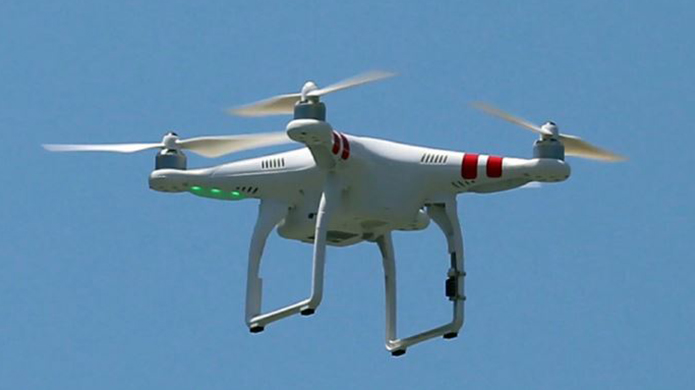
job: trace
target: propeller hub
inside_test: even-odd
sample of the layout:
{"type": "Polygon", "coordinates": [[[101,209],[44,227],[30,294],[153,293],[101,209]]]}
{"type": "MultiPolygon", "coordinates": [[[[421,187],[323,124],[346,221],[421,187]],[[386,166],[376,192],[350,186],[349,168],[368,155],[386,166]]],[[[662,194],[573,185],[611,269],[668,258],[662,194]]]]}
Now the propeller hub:
{"type": "Polygon", "coordinates": [[[301,93],[301,101],[305,103],[308,99],[308,94],[313,91],[318,90],[318,86],[312,81],[307,81],[302,88],[301,93]]]}
{"type": "Polygon", "coordinates": [[[543,124],[541,128],[551,134],[550,137],[553,138],[557,137],[559,134],[559,130],[557,126],[554,122],[550,121],[549,121],[544,124],[543,124]]]}
{"type": "Polygon", "coordinates": [[[165,134],[162,140],[162,144],[164,145],[164,148],[172,150],[177,150],[179,149],[178,140],[179,139],[178,135],[174,132],[167,132],[169,133],[165,134]]]}

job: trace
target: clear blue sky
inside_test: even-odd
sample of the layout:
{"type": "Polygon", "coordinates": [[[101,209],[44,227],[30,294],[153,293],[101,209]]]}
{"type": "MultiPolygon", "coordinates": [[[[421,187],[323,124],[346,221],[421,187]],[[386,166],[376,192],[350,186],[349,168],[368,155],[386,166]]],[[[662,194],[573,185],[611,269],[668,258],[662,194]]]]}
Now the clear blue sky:
{"type": "MultiPolygon", "coordinates": [[[[269,2],[195,1],[3,1],[0,7],[0,118],[4,187],[0,194],[0,389],[20,389],[439,388],[523,388],[546,389],[629,388],[686,388],[695,382],[695,306],[693,246],[693,114],[695,7],[690,1],[316,2],[294,0],[269,2]],[[384,349],[382,272],[377,248],[371,244],[329,250],[325,300],[313,318],[292,318],[269,326],[263,334],[251,336],[243,322],[246,255],[257,206],[254,201],[223,203],[185,195],[156,194],[146,186],[154,155],[51,154],[38,147],[42,143],[153,142],[172,129],[185,137],[283,130],[288,117],[250,119],[227,116],[222,109],[300,88],[307,78],[323,85],[369,69],[394,70],[400,77],[328,97],[328,120],[341,131],[443,148],[529,157],[534,135],[470,109],[469,101],[485,100],[535,121],[554,120],[564,130],[631,157],[625,164],[604,164],[572,158],[573,176],[563,184],[491,195],[459,196],[467,256],[467,321],[456,341],[436,340],[410,349],[404,358],[393,359],[384,349]]],[[[401,335],[447,320],[450,307],[442,292],[447,262],[443,238],[435,229],[397,235],[401,335]]],[[[273,235],[264,262],[268,306],[277,306],[307,295],[311,248],[273,235]]],[[[215,165],[228,160],[190,156],[189,166],[215,165]]],[[[267,151],[231,156],[239,159],[267,151]]]]}

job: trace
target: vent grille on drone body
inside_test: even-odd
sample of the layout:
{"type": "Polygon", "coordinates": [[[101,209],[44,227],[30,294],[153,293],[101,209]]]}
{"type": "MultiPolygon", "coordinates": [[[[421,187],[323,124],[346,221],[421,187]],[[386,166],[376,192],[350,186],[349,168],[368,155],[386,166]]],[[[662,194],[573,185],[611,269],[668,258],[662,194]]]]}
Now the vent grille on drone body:
{"type": "Polygon", "coordinates": [[[265,159],[261,161],[261,169],[276,169],[285,167],[285,159],[283,158],[268,158],[270,159],[265,159]]]}
{"type": "Polygon", "coordinates": [[[259,189],[257,186],[237,186],[234,190],[243,193],[248,196],[253,195],[257,193],[259,189]]]}
{"type": "Polygon", "coordinates": [[[444,154],[430,153],[424,153],[421,158],[420,160],[421,164],[436,165],[441,165],[446,163],[448,159],[448,156],[444,154]]]}
{"type": "Polygon", "coordinates": [[[450,184],[460,192],[465,191],[470,185],[475,184],[475,180],[460,180],[456,181],[452,181],[450,184]]]}

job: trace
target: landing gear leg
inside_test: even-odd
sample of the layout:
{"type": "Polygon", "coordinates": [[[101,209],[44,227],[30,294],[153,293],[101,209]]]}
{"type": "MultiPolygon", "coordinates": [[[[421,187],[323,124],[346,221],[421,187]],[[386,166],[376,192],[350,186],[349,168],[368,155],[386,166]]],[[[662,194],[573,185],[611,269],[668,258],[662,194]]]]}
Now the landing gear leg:
{"type": "Polygon", "coordinates": [[[259,275],[261,258],[267,237],[276,225],[287,214],[287,205],[271,202],[261,202],[258,220],[254,231],[249,254],[249,261],[247,285],[246,316],[246,322],[251,332],[256,333],[263,331],[266,325],[294,314],[312,315],[322,300],[325,262],[327,230],[329,219],[340,194],[338,186],[333,174],[329,173],[327,177],[323,195],[320,202],[316,223],[312,270],[312,285],[310,297],[304,300],[268,313],[261,313],[262,291],[262,281],[259,275]]]}
{"type": "Polygon", "coordinates": [[[394,356],[404,355],[408,347],[436,337],[451,339],[457,337],[458,333],[464,322],[464,280],[463,245],[461,232],[456,209],[455,199],[451,199],[445,203],[429,205],[427,211],[429,215],[446,235],[451,263],[445,284],[445,294],[452,303],[453,308],[452,321],[446,324],[405,338],[397,338],[396,270],[394,250],[390,232],[383,235],[376,240],[381,253],[385,277],[386,319],[386,348],[394,356]]]}

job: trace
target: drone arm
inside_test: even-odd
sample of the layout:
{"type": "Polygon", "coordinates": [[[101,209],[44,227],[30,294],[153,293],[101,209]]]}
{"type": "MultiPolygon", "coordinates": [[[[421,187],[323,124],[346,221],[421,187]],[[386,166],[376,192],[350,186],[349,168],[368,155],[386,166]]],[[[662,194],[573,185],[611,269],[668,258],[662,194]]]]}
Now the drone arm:
{"type": "Polygon", "coordinates": [[[394,251],[390,233],[386,233],[377,240],[382,256],[385,278],[386,312],[386,348],[395,356],[403,355],[408,347],[435,337],[442,336],[447,339],[456,337],[464,322],[464,292],[463,249],[462,236],[456,212],[456,203],[454,198],[450,198],[443,204],[435,204],[429,205],[427,211],[429,215],[438,225],[446,236],[451,260],[451,266],[447,275],[446,294],[453,304],[453,314],[451,322],[406,338],[397,339],[396,271],[394,251]]]}
{"type": "Polygon", "coordinates": [[[314,119],[296,119],[287,124],[287,135],[293,140],[305,144],[310,151],[317,166],[322,169],[329,170],[334,169],[339,162],[348,160],[350,157],[350,140],[345,134],[333,129],[331,125],[327,122],[314,119]]]}

